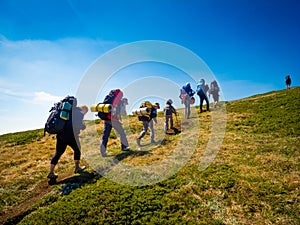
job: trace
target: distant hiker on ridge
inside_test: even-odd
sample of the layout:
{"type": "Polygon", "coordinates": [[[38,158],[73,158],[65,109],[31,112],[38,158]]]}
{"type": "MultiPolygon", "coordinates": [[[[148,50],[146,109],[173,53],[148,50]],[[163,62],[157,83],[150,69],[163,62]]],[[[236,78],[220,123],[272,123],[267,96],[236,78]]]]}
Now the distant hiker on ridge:
{"type": "Polygon", "coordinates": [[[287,75],[285,79],[286,87],[288,89],[290,89],[291,83],[291,79],[290,75],[287,75]]]}

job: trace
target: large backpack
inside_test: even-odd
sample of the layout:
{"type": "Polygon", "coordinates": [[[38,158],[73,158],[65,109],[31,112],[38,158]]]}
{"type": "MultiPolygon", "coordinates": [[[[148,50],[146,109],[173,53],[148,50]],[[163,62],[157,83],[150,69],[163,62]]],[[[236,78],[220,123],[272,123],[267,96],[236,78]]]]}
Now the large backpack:
{"type": "Polygon", "coordinates": [[[46,132],[50,134],[56,134],[60,133],[64,130],[66,122],[69,120],[71,120],[72,108],[77,106],[77,99],[73,96],[68,96],[59,102],[55,103],[53,107],[49,110],[50,114],[45,124],[44,131],[44,136],[46,132]]]}
{"type": "Polygon", "coordinates": [[[148,114],[138,116],[138,120],[141,121],[150,121],[151,119],[151,114],[153,107],[152,103],[148,101],[145,101],[140,104],[140,108],[147,108],[148,110],[147,109],[148,114]]]}
{"type": "Polygon", "coordinates": [[[189,83],[185,84],[187,85],[182,86],[182,88],[181,93],[183,89],[185,91],[188,96],[189,94],[189,97],[192,97],[195,93],[192,89],[189,83]]]}
{"type": "Polygon", "coordinates": [[[111,104],[112,108],[113,109],[108,112],[98,112],[98,117],[103,120],[111,120],[113,116],[112,113],[118,113],[117,110],[120,110],[120,106],[121,100],[123,96],[123,92],[119,89],[113,89],[115,90],[111,90],[107,96],[106,94],[105,100],[104,98],[103,104],[111,104]]]}

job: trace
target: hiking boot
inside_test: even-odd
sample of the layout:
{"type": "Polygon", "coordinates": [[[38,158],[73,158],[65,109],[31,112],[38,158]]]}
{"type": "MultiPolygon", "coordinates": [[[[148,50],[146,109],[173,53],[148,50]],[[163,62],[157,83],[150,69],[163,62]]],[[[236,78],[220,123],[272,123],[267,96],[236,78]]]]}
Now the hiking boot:
{"type": "Polygon", "coordinates": [[[74,172],[76,175],[76,173],[80,173],[84,170],[85,170],[86,167],[84,166],[82,167],[77,167],[74,172]]]}
{"type": "Polygon", "coordinates": [[[47,176],[47,178],[52,179],[57,179],[58,177],[58,175],[52,172],[50,172],[47,176]]]}
{"type": "Polygon", "coordinates": [[[140,146],[141,146],[140,141],[141,143],[141,139],[137,138],[139,139],[136,139],[137,145],[140,146]]]}
{"type": "Polygon", "coordinates": [[[101,156],[104,157],[108,157],[110,156],[106,153],[101,153],[101,156]]]}
{"type": "Polygon", "coordinates": [[[122,151],[129,151],[131,149],[128,147],[124,147],[123,146],[122,151]]]}

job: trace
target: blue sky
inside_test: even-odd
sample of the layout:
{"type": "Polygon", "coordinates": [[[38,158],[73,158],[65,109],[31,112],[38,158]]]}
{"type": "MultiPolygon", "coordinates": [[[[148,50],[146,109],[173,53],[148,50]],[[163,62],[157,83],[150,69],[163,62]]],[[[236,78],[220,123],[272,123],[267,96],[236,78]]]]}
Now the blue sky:
{"type": "MultiPolygon", "coordinates": [[[[221,86],[223,100],[232,100],[270,91],[284,89],[284,76],[289,73],[292,78],[292,86],[300,86],[300,0],[182,0],[134,0],[112,1],[94,0],[53,0],[49,1],[27,0],[0,0],[0,134],[31,129],[42,128],[48,115],[48,111],[54,102],[69,94],[75,95],[82,80],[89,69],[105,54],[113,49],[126,44],[146,40],[153,40],[169,42],[183,47],[200,57],[210,69],[221,86]]],[[[169,89],[184,84],[189,78],[185,73],[168,65],[146,63],[129,66],[115,73],[101,89],[99,84],[99,102],[103,97],[103,93],[110,88],[117,87],[125,88],[138,86],[142,89],[151,88],[153,77],[162,77],[171,84],[169,89]],[[141,81],[141,77],[146,79],[145,87],[141,81]]],[[[178,90],[170,91],[170,98],[174,98],[176,107],[181,107],[178,98],[178,90]]],[[[132,109],[137,101],[132,101],[127,110],[132,109]]],[[[141,99],[145,96],[139,91],[141,99]]],[[[157,97],[163,103],[165,99],[157,97]]],[[[195,82],[191,84],[195,89],[195,82]]]]}

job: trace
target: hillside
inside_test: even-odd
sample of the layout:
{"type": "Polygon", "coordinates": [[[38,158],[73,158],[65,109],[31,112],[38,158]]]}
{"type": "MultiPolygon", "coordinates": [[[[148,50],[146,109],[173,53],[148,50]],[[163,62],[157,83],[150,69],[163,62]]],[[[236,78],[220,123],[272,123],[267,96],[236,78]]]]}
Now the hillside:
{"type": "Polygon", "coordinates": [[[142,127],[134,116],[123,122],[133,151],[124,153],[119,150],[119,140],[113,132],[108,146],[110,158],[103,160],[99,154],[99,137],[102,131],[103,121],[87,121],[88,128],[82,133],[82,150],[84,159],[82,163],[88,167],[86,171],[80,175],[73,175],[73,151],[68,148],[55,170],[59,175],[58,184],[49,186],[46,178],[50,160],[55,150],[55,136],[49,135],[43,136],[43,129],[4,135],[0,135],[0,170],[0,224],[300,224],[299,191],[300,101],[300,87],[295,87],[289,90],[282,90],[253,96],[240,100],[222,103],[222,107],[198,115],[196,106],[189,121],[182,119],[182,111],[177,119],[181,121],[182,133],[175,135],[164,135],[162,130],[163,119],[161,113],[156,126],[158,145],[146,145],[150,136],[145,137],[143,150],[138,150],[134,141],[142,127]],[[206,151],[215,132],[223,133],[216,127],[217,121],[226,122],[226,131],[218,152],[206,151]],[[212,160],[204,169],[201,163],[210,162],[207,156],[209,152],[212,160]],[[160,176],[166,173],[167,177],[160,176]]]}

